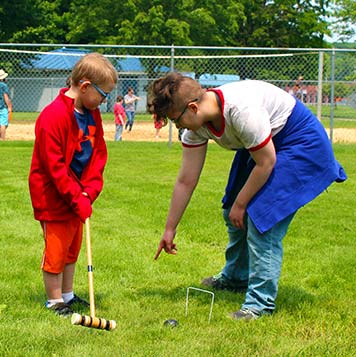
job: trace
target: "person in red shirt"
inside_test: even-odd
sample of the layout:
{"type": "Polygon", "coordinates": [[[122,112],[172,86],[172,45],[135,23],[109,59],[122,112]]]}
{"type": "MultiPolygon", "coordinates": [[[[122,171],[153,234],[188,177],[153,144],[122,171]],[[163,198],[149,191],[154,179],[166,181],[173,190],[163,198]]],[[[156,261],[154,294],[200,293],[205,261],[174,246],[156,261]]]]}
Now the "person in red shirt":
{"type": "Polygon", "coordinates": [[[35,140],[29,176],[29,187],[35,219],[40,221],[44,234],[45,246],[41,266],[47,299],[46,307],[63,316],[68,316],[73,313],[72,308],[76,305],[88,306],[87,302],[73,293],[73,280],[76,262],[81,248],[83,223],[92,213],[92,205],[99,195],[103,186],[103,173],[107,158],[107,151],[104,137],[99,105],[104,102],[117,83],[117,72],[110,62],[102,55],[95,53],[90,53],[79,60],[72,70],[70,87],[61,89],[58,96],[40,113],[35,126],[35,140]]]}
{"type": "Polygon", "coordinates": [[[123,98],[120,94],[118,97],[117,95],[117,101],[114,106],[115,127],[115,136],[114,140],[117,141],[122,141],[122,137],[123,127],[125,125],[125,121],[126,115],[125,110],[123,106],[123,98]]]}
{"type": "Polygon", "coordinates": [[[160,131],[167,123],[167,121],[162,118],[158,117],[156,113],[152,114],[152,118],[154,123],[155,130],[156,128],[155,138],[160,138],[160,131]]]}

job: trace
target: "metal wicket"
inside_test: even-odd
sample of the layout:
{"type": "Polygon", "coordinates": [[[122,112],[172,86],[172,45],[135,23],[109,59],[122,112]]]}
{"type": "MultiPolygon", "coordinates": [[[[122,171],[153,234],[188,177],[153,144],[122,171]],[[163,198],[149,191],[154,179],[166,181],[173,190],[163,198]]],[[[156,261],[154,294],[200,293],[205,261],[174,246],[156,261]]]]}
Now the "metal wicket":
{"type": "Polygon", "coordinates": [[[206,290],[194,287],[188,287],[187,289],[186,298],[186,302],[185,315],[186,317],[188,313],[189,295],[190,290],[193,290],[209,294],[211,295],[211,299],[210,310],[208,319],[208,323],[210,323],[212,315],[214,301],[215,295],[213,292],[206,290]]]}

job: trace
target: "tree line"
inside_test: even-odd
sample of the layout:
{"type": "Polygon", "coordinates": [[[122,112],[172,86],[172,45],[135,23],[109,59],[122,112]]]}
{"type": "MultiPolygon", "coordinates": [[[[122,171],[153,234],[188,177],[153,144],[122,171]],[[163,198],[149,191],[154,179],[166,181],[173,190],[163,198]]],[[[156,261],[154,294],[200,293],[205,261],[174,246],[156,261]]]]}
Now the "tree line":
{"type": "Polygon", "coordinates": [[[120,1],[104,0],[97,2],[90,0],[16,0],[8,1],[2,0],[0,4],[0,42],[27,43],[109,44],[140,45],[217,46],[248,47],[326,47],[325,36],[330,35],[335,26],[346,38],[352,34],[351,27],[347,25],[356,19],[356,2],[352,0],[206,0],[125,0],[120,1]]]}

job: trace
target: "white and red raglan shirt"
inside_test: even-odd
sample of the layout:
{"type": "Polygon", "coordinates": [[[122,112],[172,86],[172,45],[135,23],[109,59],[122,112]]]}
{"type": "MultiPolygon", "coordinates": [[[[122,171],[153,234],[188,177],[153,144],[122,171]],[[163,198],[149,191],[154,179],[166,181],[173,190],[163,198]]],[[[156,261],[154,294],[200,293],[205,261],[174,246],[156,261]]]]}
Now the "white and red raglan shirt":
{"type": "Polygon", "coordinates": [[[257,150],[267,144],[272,137],[282,130],[295,105],[296,101],[290,94],[279,88],[269,83],[255,80],[245,80],[247,81],[234,82],[220,86],[209,90],[215,92],[221,105],[222,117],[222,126],[220,131],[215,130],[209,123],[196,131],[186,129],[182,137],[182,144],[187,147],[194,147],[206,144],[209,139],[213,140],[222,147],[233,150],[244,148],[253,151],[257,150]]]}

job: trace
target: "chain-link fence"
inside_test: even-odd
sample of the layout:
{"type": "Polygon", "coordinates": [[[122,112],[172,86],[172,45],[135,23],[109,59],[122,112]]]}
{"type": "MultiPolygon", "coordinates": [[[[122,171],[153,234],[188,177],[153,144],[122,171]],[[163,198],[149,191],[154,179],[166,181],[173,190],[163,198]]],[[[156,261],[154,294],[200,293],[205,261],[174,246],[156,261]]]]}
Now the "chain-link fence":
{"type": "Polygon", "coordinates": [[[335,120],[355,120],[356,127],[356,57],[356,50],[334,49],[278,49],[256,48],[232,48],[169,46],[133,46],[65,45],[0,44],[0,67],[9,73],[8,82],[15,112],[38,112],[55,98],[60,88],[64,86],[73,66],[82,55],[94,51],[102,53],[108,57],[119,73],[119,83],[101,108],[102,112],[111,112],[117,95],[125,95],[128,87],[133,87],[136,94],[142,98],[137,104],[137,113],[146,112],[146,97],[148,85],[155,79],[172,70],[181,72],[197,80],[203,87],[215,87],[231,81],[250,79],[256,79],[268,81],[295,95],[302,101],[312,108],[319,118],[330,119],[330,128],[335,128],[335,120]]]}

